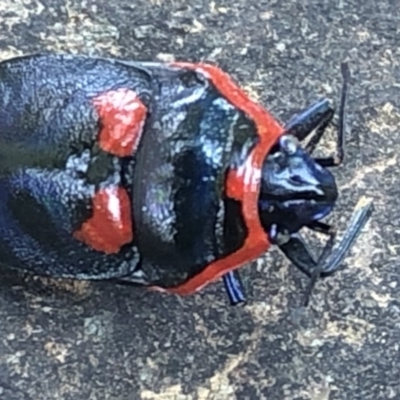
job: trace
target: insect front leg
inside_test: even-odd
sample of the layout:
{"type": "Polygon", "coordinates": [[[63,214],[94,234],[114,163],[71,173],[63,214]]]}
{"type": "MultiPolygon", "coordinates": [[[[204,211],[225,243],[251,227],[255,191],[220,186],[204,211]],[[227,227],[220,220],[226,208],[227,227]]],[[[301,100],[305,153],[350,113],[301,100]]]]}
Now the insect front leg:
{"type": "Polygon", "coordinates": [[[293,117],[285,126],[285,134],[289,134],[295,136],[299,141],[303,141],[309,138],[308,143],[306,145],[306,150],[311,154],[321,139],[327,127],[333,119],[334,114],[334,110],[327,99],[322,99],[293,117]],[[313,137],[309,137],[315,130],[315,134],[313,137]]]}
{"type": "MultiPolygon", "coordinates": [[[[295,116],[285,125],[285,133],[293,135],[301,141],[307,139],[312,132],[316,133],[308,139],[305,148],[308,153],[312,154],[325,132],[327,127],[332,121],[334,114],[334,110],[330,105],[328,100],[322,99],[295,116]]],[[[330,157],[316,158],[314,160],[324,167],[330,167],[342,165],[345,153],[345,141],[347,108],[348,86],[350,79],[350,71],[347,63],[342,63],[341,68],[343,79],[343,85],[341,94],[341,98],[339,114],[339,123],[336,140],[336,154],[330,157]]]]}

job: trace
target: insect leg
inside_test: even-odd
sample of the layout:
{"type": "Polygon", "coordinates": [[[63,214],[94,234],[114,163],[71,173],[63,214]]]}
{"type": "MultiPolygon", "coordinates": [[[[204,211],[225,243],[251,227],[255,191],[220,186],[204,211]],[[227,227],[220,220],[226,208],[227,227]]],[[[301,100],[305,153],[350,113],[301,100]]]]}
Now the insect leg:
{"type": "Polygon", "coordinates": [[[323,158],[317,158],[314,160],[324,167],[329,167],[338,166],[342,164],[344,159],[345,151],[345,145],[346,123],[346,111],[347,101],[348,85],[350,78],[350,71],[349,67],[347,63],[341,63],[341,70],[343,78],[343,83],[341,95],[341,100],[339,114],[339,126],[337,132],[336,149],[336,153],[334,156],[323,158]]]}
{"type": "Polygon", "coordinates": [[[299,233],[288,236],[276,234],[275,242],[288,259],[300,270],[311,278],[304,299],[304,305],[308,304],[309,298],[316,281],[320,276],[325,277],[333,274],[341,268],[341,264],[357,238],[360,232],[370,217],[373,211],[373,206],[372,202],[361,199],[357,206],[349,225],[337,247],[333,249],[335,241],[336,235],[335,231],[328,225],[323,223],[314,223],[308,226],[311,229],[329,235],[328,241],[324,247],[318,261],[315,260],[306,243],[299,233]]]}
{"type": "Polygon", "coordinates": [[[312,132],[316,131],[315,135],[309,138],[309,139],[304,148],[311,154],[319,142],[329,124],[332,120],[334,114],[334,110],[327,99],[322,99],[293,117],[285,126],[285,134],[289,134],[295,136],[300,141],[305,140],[312,132]]]}
{"type": "Polygon", "coordinates": [[[239,271],[235,270],[229,272],[223,276],[223,279],[226,291],[230,301],[231,305],[236,305],[242,303],[246,301],[246,297],[245,297],[243,285],[240,276],[239,271]]]}
{"type": "Polygon", "coordinates": [[[276,243],[280,249],[296,268],[297,268],[309,277],[311,277],[314,271],[318,265],[317,261],[311,252],[303,237],[298,233],[289,236],[287,240],[282,240],[278,239],[276,243]]]}
{"type": "MultiPolygon", "coordinates": [[[[315,134],[306,142],[305,149],[312,154],[325,132],[327,127],[333,118],[334,110],[326,99],[322,99],[291,119],[287,124],[285,128],[285,133],[294,135],[301,141],[305,140],[315,130],[315,134]]],[[[339,166],[343,162],[345,150],[345,143],[344,139],[346,131],[346,113],[348,86],[350,78],[350,71],[347,63],[341,63],[341,71],[343,78],[343,85],[341,95],[341,100],[339,114],[339,125],[337,133],[336,148],[336,153],[334,156],[314,159],[322,166],[327,167],[339,166]]]]}
{"type": "Polygon", "coordinates": [[[356,210],[350,223],[341,241],[335,250],[332,251],[334,240],[334,233],[330,238],[318,262],[318,266],[314,271],[305,294],[303,302],[304,306],[308,305],[310,296],[315,283],[319,276],[328,276],[334,273],[340,268],[341,264],[347,253],[353,245],[360,232],[370,217],[373,211],[373,206],[372,202],[365,202],[363,198],[357,206],[356,210]],[[328,247],[328,243],[330,246],[330,250],[325,251],[328,247]]]}
{"type": "Polygon", "coordinates": [[[342,262],[350,248],[352,247],[360,232],[370,217],[373,211],[373,203],[362,198],[357,205],[354,213],[341,241],[335,250],[331,254],[329,258],[323,261],[323,265],[321,267],[321,274],[326,275],[330,275],[339,269],[342,262]]]}

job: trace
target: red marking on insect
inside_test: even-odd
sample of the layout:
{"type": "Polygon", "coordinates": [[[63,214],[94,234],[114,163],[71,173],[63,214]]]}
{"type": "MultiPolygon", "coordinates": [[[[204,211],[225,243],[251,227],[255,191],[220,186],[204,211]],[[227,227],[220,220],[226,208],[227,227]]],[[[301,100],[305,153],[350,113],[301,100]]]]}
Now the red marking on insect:
{"type": "Polygon", "coordinates": [[[79,231],[74,232],[73,236],[94,249],[109,254],[118,252],[123,245],[133,241],[133,233],[130,203],[126,190],[120,187],[108,187],[110,188],[101,189],[96,193],[92,201],[93,215],[86,221],[82,225],[79,231]]]}
{"type": "Polygon", "coordinates": [[[232,80],[229,76],[217,67],[203,63],[195,64],[179,62],[171,64],[176,67],[193,69],[209,78],[213,84],[222,95],[236,107],[242,111],[255,122],[259,141],[249,155],[245,163],[240,169],[229,171],[225,185],[227,195],[240,201],[245,222],[248,229],[248,235],[243,246],[238,250],[224,258],[211,263],[201,272],[181,285],[173,288],[169,288],[164,291],[183,295],[192,293],[223,276],[228,272],[241,266],[266,252],[270,245],[269,239],[261,225],[258,212],[258,201],[263,162],[272,147],[284,131],[283,127],[277,122],[273,116],[262,107],[250,99],[232,80]]]}
{"type": "Polygon", "coordinates": [[[106,92],[94,98],[94,104],[101,121],[101,127],[99,135],[99,139],[100,147],[105,151],[120,157],[132,156],[138,145],[143,129],[147,112],[147,109],[133,90],[121,88],[119,89],[106,92]]]}
{"type": "Polygon", "coordinates": [[[243,190],[245,189],[242,182],[242,177],[240,171],[232,169],[228,172],[226,182],[228,183],[226,189],[226,194],[228,197],[238,201],[242,200],[244,196],[243,190]]]}

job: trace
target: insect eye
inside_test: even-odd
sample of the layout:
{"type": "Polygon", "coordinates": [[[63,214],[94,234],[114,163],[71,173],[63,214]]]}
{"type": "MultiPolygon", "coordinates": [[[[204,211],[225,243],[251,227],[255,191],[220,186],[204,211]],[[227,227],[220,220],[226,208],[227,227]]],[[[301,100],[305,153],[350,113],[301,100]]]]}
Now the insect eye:
{"type": "Polygon", "coordinates": [[[297,152],[298,146],[298,139],[291,135],[285,135],[283,136],[282,136],[279,143],[281,148],[286,154],[291,155],[295,154],[297,152]]]}

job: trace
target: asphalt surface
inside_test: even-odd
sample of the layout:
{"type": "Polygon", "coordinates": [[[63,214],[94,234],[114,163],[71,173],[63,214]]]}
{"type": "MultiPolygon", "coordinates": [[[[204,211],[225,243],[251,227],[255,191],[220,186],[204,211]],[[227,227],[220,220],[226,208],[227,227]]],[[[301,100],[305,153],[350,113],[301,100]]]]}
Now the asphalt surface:
{"type": "MultiPolygon", "coordinates": [[[[230,1],[104,0],[75,2],[71,0],[0,0],[0,59],[44,50],[118,57],[140,60],[206,60],[216,63],[231,74],[252,96],[270,109],[282,121],[323,95],[337,103],[341,84],[340,62],[348,59],[352,70],[352,87],[349,105],[349,129],[346,164],[335,172],[342,193],[336,211],[328,220],[343,229],[359,196],[373,198],[376,211],[346,262],[347,268],[333,277],[318,282],[309,308],[301,314],[298,307],[308,281],[275,250],[243,270],[250,302],[244,307],[229,308],[221,283],[212,285],[198,295],[184,299],[130,288],[110,285],[44,280],[2,270],[0,282],[0,399],[45,399],[208,399],[375,400],[400,398],[400,303],[399,299],[400,229],[398,170],[400,147],[399,123],[400,119],[400,12],[396,1],[280,1],[246,0],[230,1]]],[[[330,152],[333,142],[330,134],[321,151],[330,152]]]]}

